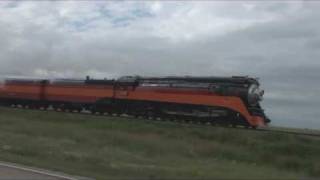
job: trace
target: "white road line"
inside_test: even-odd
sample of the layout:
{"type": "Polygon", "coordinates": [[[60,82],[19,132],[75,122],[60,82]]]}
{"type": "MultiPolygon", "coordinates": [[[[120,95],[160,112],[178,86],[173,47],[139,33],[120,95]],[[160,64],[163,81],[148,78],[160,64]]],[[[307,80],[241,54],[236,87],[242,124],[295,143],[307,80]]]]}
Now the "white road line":
{"type": "Polygon", "coordinates": [[[40,174],[49,176],[54,177],[60,178],[68,180],[78,180],[78,179],[73,177],[62,175],[57,174],[52,172],[47,172],[44,170],[39,170],[31,168],[24,167],[17,165],[12,164],[14,163],[8,163],[0,162],[0,166],[4,166],[6,167],[13,168],[26,171],[32,172],[40,174]]]}

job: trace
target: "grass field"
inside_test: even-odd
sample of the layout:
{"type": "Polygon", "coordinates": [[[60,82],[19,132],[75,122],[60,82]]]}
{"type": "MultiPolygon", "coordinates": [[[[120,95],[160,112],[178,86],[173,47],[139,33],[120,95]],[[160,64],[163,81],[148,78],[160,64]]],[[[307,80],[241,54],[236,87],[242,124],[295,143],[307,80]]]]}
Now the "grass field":
{"type": "Polygon", "coordinates": [[[260,178],[273,179],[285,178],[294,179],[309,178],[320,178],[320,138],[281,134],[275,134],[237,129],[187,125],[183,125],[167,122],[155,122],[144,120],[139,120],[117,117],[108,117],[17,109],[0,108],[0,160],[24,164],[42,168],[61,171],[66,173],[102,179],[113,179],[117,178],[124,179],[166,179],[205,178],[209,179],[234,178],[256,179],[260,178]]]}

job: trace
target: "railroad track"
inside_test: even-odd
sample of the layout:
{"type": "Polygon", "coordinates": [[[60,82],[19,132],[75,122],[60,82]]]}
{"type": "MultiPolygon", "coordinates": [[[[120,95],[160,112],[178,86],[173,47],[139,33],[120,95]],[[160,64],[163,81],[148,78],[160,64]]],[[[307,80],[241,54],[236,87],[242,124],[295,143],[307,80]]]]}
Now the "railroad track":
{"type": "MultiPolygon", "coordinates": [[[[193,127],[202,127],[207,125],[208,126],[209,125],[214,127],[215,126],[225,128],[235,129],[255,131],[269,133],[289,134],[316,137],[320,137],[320,131],[318,132],[300,132],[296,130],[284,130],[271,127],[252,129],[254,128],[237,127],[227,126],[215,124],[214,126],[211,124],[207,123],[208,124],[197,123],[190,121],[187,123],[183,121],[179,120],[157,119],[159,118],[136,118],[132,116],[128,115],[114,115],[110,114],[106,115],[107,114],[101,114],[97,113],[93,114],[89,111],[83,111],[79,112],[75,111],[63,111],[55,110],[51,108],[52,109],[31,109],[29,110],[42,111],[49,111],[61,113],[70,113],[87,115],[94,116],[102,116],[119,117],[131,119],[133,118],[138,119],[147,120],[151,120],[154,122],[164,122],[164,121],[168,122],[172,122],[176,124],[187,125],[189,125],[188,126],[192,124],[193,127]]],[[[1,106],[3,107],[15,109],[29,109],[27,108],[17,107],[7,106],[1,106]]]]}

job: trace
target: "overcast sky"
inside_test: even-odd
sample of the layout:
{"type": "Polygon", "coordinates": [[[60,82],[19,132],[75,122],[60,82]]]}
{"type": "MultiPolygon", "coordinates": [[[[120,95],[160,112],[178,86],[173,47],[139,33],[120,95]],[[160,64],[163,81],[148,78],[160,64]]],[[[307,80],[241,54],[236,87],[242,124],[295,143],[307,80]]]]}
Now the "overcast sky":
{"type": "Polygon", "coordinates": [[[29,1],[25,2],[13,1],[0,1],[0,76],[13,76],[59,78],[84,78],[86,74],[96,78],[109,77],[117,77],[123,75],[178,75],[215,76],[247,75],[260,78],[261,83],[266,92],[263,106],[272,120],[273,125],[309,128],[320,128],[320,95],[320,2],[286,1],[274,1],[266,3],[261,1],[227,2],[223,1],[207,2],[176,2],[172,1],[160,2],[149,1],[145,2],[139,1],[115,2],[109,1],[87,2],[83,1],[73,2],[61,1],[51,2],[29,1]]]}

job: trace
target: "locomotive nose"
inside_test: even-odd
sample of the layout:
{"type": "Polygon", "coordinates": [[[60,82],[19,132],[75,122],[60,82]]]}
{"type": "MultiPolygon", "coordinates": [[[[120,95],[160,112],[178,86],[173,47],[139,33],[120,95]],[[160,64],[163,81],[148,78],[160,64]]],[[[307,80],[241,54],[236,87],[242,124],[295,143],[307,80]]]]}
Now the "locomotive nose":
{"type": "Polygon", "coordinates": [[[256,84],[254,84],[250,86],[248,90],[248,100],[249,104],[254,105],[258,103],[258,102],[263,100],[264,90],[260,89],[260,87],[256,84]]]}
{"type": "Polygon", "coordinates": [[[262,101],[263,100],[264,90],[260,89],[259,90],[257,94],[259,101],[262,101]]]}

